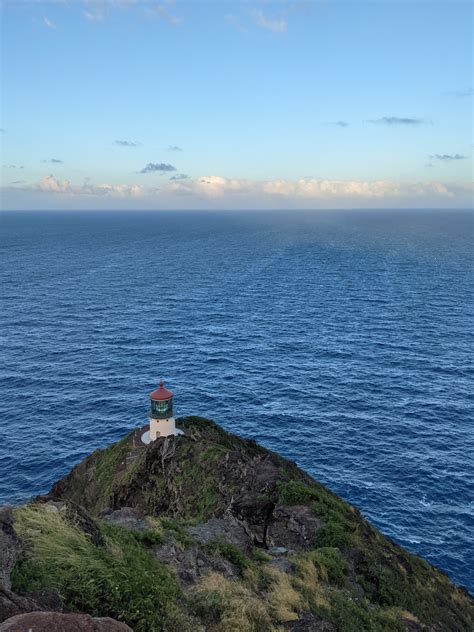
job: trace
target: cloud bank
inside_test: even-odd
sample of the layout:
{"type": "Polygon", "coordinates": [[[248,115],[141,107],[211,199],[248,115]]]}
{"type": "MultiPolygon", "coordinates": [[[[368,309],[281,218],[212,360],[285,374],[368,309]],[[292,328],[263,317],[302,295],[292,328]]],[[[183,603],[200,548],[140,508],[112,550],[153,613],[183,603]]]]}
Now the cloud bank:
{"type": "Polygon", "coordinates": [[[59,194],[71,197],[92,196],[96,196],[100,197],[105,196],[132,197],[143,196],[145,193],[145,189],[138,185],[114,184],[94,184],[87,182],[80,185],[74,185],[68,180],[58,180],[52,175],[48,175],[43,177],[40,181],[23,188],[23,191],[28,190],[40,193],[59,194]]]}
{"type": "Polygon", "coordinates": [[[438,196],[453,197],[452,193],[447,185],[439,182],[405,183],[384,180],[372,181],[321,180],[310,178],[295,180],[278,180],[256,181],[244,179],[231,179],[220,176],[204,176],[191,180],[170,182],[167,186],[168,190],[178,194],[192,194],[212,198],[228,196],[238,196],[244,198],[249,196],[272,197],[307,200],[356,199],[381,199],[406,197],[411,196],[420,197],[434,194],[438,196]]]}
{"type": "Polygon", "coordinates": [[[415,182],[402,182],[383,180],[366,181],[356,180],[326,180],[311,178],[292,180],[279,179],[271,180],[252,180],[210,175],[191,179],[180,173],[158,187],[129,184],[93,183],[86,181],[82,184],[76,184],[47,175],[37,182],[28,185],[4,187],[3,194],[10,208],[92,208],[209,209],[285,209],[352,208],[435,208],[467,206],[472,199],[473,185],[468,183],[448,183],[437,181],[415,182]]]}

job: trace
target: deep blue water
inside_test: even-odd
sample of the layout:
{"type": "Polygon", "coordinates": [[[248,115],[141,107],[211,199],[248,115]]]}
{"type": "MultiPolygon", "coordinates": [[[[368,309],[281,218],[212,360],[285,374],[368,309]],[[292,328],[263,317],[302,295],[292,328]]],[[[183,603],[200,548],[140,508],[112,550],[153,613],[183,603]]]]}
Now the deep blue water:
{"type": "Polygon", "coordinates": [[[2,258],[2,324],[0,502],[15,503],[46,490],[85,455],[116,440],[133,427],[146,423],[147,394],[162,376],[175,393],[178,415],[198,414],[212,418],[233,432],[250,437],[285,455],[356,506],[385,533],[449,573],[456,581],[474,589],[473,538],[474,533],[472,392],[473,310],[473,215],[468,212],[353,212],[321,213],[4,213],[0,219],[2,258]]]}

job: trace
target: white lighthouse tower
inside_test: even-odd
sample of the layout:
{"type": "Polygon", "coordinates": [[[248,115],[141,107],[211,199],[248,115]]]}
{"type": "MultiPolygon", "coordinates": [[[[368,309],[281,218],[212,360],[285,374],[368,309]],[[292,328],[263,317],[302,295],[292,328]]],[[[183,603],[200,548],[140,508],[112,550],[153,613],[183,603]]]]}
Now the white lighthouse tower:
{"type": "Polygon", "coordinates": [[[178,435],[183,434],[182,430],[176,428],[173,413],[173,392],[165,388],[163,381],[160,381],[159,387],[149,394],[151,406],[149,413],[149,431],[145,432],[142,438],[143,443],[148,443],[162,437],[166,437],[172,435],[178,435]]]}

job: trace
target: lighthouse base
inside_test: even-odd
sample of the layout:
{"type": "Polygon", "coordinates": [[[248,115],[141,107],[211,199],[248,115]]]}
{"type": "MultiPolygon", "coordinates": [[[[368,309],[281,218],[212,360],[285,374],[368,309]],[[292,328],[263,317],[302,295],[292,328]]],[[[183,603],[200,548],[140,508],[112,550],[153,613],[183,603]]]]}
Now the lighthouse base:
{"type": "Polygon", "coordinates": [[[159,438],[170,436],[175,436],[184,434],[183,431],[176,427],[174,417],[164,419],[157,419],[149,418],[149,424],[150,422],[149,430],[142,435],[141,439],[143,443],[147,444],[159,438]]]}

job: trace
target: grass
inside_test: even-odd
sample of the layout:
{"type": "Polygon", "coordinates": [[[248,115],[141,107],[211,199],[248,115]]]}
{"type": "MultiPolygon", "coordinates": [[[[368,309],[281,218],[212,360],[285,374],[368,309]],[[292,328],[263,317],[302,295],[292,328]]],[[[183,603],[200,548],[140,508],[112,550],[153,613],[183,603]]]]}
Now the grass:
{"type": "Polygon", "coordinates": [[[339,587],[343,587],[346,581],[346,577],[348,570],[348,565],[337,548],[327,547],[323,547],[304,554],[302,555],[312,562],[317,570],[319,577],[324,581],[339,587]]]}
{"type": "Polygon", "coordinates": [[[185,617],[178,606],[181,591],[176,581],[164,565],[153,559],[132,533],[121,528],[103,523],[100,528],[107,544],[103,547],[96,547],[87,535],[59,514],[48,512],[42,505],[31,505],[15,510],[15,530],[27,545],[27,554],[15,567],[12,574],[13,589],[20,591],[32,591],[46,588],[56,590],[61,596],[67,608],[80,612],[87,612],[94,616],[108,616],[127,623],[137,632],[172,630],[174,625],[185,617]]]}
{"type": "Polygon", "coordinates": [[[216,632],[274,632],[276,629],[269,612],[268,606],[248,587],[241,582],[232,581],[217,573],[211,572],[202,579],[200,583],[191,590],[190,603],[193,612],[203,622],[207,629],[216,632]]]}
{"type": "Polygon", "coordinates": [[[162,518],[155,519],[160,523],[163,533],[172,537],[175,542],[183,548],[187,548],[194,545],[195,541],[186,529],[182,522],[176,519],[165,516],[160,517],[162,518]]]}
{"type": "Polygon", "coordinates": [[[247,556],[235,545],[222,538],[217,538],[206,544],[204,550],[211,555],[219,554],[233,564],[238,567],[241,572],[250,566],[251,562],[247,556]]]}

